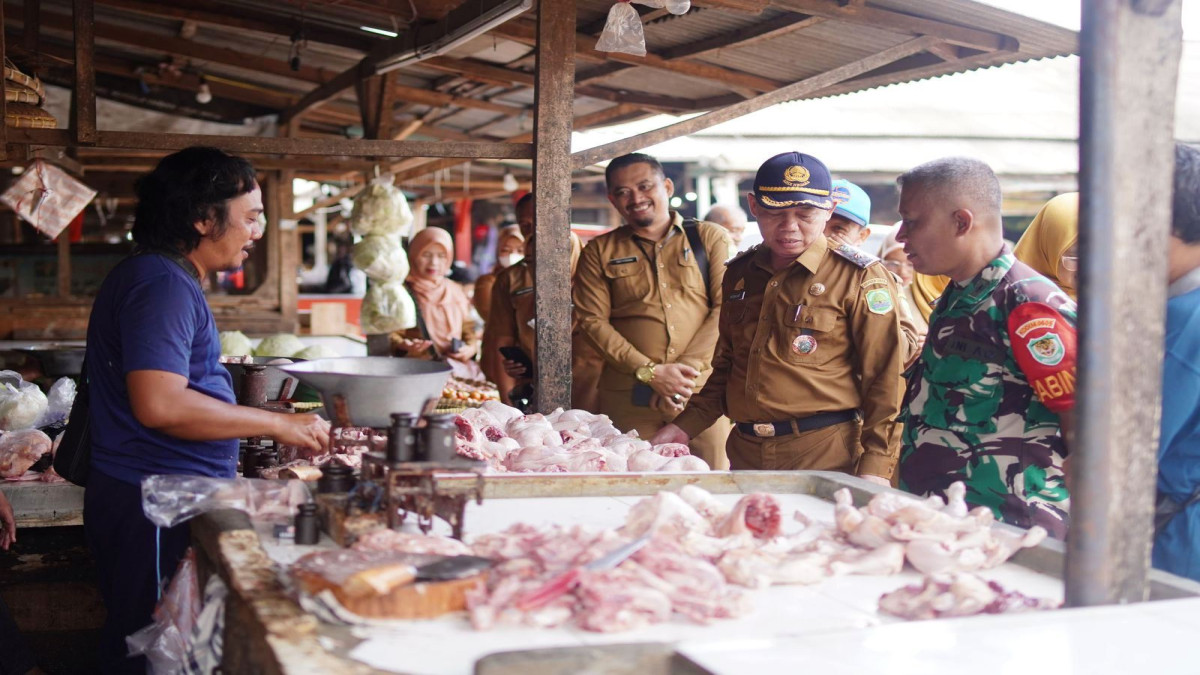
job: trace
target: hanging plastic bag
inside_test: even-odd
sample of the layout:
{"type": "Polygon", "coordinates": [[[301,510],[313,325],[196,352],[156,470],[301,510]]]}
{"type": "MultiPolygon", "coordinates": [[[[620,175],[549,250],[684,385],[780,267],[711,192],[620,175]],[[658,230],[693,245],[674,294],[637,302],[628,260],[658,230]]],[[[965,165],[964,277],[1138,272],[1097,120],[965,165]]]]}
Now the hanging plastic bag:
{"type": "Polygon", "coordinates": [[[394,175],[386,173],[372,180],[371,184],[361,192],[354,201],[349,224],[352,232],[357,235],[383,235],[408,236],[413,220],[412,212],[402,191],[393,185],[394,175]]]}
{"type": "Polygon", "coordinates": [[[373,284],[368,288],[361,307],[360,322],[362,331],[367,334],[390,333],[397,330],[404,330],[416,326],[416,307],[405,286],[399,280],[385,283],[373,284]]]}
{"type": "Polygon", "coordinates": [[[369,235],[353,246],[352,261],[354,266],[363,271],[369,279],[381,282],[402,281],[409,273],[409,262],[407,256],[397,237],[386,235],[369,235]]]}
{"type": "Polygon", "coordinates": [[[635,8],[629,2],[619,1],[610,8],[605,26],[602,33],[597,42],[595,49],[599,51],[626,53],[637,56],[646,56],[646,48],[643,28],[640,16],[635,8]]]}
{"type": "Polygon", "coordinates": [[[52,239],[58,236],[95,196],[96,192],[58,167],[39,159],[31,164],[26,170],[0,197],[0,201],[7,205],[23,219],[52,239]]]}

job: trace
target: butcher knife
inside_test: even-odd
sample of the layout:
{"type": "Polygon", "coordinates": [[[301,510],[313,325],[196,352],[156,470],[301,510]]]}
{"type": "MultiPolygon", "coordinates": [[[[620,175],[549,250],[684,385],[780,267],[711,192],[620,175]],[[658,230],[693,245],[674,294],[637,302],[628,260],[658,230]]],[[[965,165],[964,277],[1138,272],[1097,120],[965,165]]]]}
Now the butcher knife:
{"type": "Polygon", "coordinates": [[[543,606],[570,591],[578,584],[584,571],[602,571],[614,569],[645,546],[650,540],[650,535],[646,534],[597,559],[582,566],[575,567],[557,576],[537,590],[526,594],[517,599],[515,605],[519,610],[528,611],[543,606]]]}
{"type": "Polygon", "coordinates": [[[468,555],[440,557],[436,561],[417,566],[404,563],[387,564],[362,570],[351,575],[342,583],[343,591],[351,596],[386,595],[396,588],[414,582],[434,582],[458,580],[472,576],[489,568],[494,564],[491,559],[468,555]]]}
{"type": "Polygon", "coordinates": [[[493,566],[494,562],[492,559],[469,555],[458,555],[443,558],[437,561],[420,566],[416,568],[415,581],[444,581],[455,580],[469,577],[486,570],[493,566]]]}

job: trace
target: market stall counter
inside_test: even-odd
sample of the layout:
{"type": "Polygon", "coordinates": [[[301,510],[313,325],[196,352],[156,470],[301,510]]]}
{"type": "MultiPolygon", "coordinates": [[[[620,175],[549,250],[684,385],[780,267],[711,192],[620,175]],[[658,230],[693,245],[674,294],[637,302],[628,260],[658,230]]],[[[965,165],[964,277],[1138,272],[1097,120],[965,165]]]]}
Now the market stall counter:
{"type": "MultiPolygon", "coordinates": [[[[976,625],[980,618],[905,623],[901,617],[1027,611],[1018,621],[995,620],[1014,631],[1031,620],[1059,626],[1084,610],[1036,612],[1062,603],[1062,544],[985,519],[976,512],[944,518],[922,502],[845,475],[821,472],[743,472],[692,474],[625,474],[487,475],[481,504],[467,504],[463,539],[477,554],[494,558],[495,566],[474,594],[468,593],[469,610],[417,621],[358,617],[328,598],[297,594],[288,568],[306,556],[337,550],[327,536],[313,547],[278,538],[274,528],[228,512],[210,513],[194,521],[193,534],[203,553],[202,573],[218,572],[230,586],[224,658],[228,672],[309,673],[574,673],[601,665],[606,673],[739,672],[724,655],[739,647],[767,650],[754,658],[796,660],[795,643],[820,651],[823,635],[848,635],[844,642],[912,632],[933,635],[976,625]],[[887,540],[910,516],[918,531],[932,523],[958,528],[996,558],[986,563],[963,554],[941,558],[918,554],[924,549],[887,540]],[[584,559],[594,560],[632,537],[652,534],[654,543],[611,572],[582,573],[557,598],[538,606],[529,592],[584,559]],[[872,543],[871,517],[890,518],[889,534],[872,543]],[[689,585],[710,569],[704,559],[717,561],[710,586],[689,585]],[[750,558],[730,560],[736,541],[742,552],[750,558]],[[693,553],[671,552],[670,538],[693,553]],[[716,531],[696,518],[724,523],[716,531]],[[967,523],[981,517],[984,529],[967,523]],[[666,607],[653,604],[667,595],[666,607]]],[[[1154,600],[1200,596],[1200,585],[1155,573],[1151,593],[1154,600]]],[[[385,529],[365,548],[386,549],[386,542],[421,539],[409,521],[397,535],[385,529]]],[[[1171,606],[1153,603],[1099,620],[1110,621],[1171,606]]],[[[449,526],[437,520],[430,535],[449,535],[449,526]]],[[[377,555],[356,544],[353,557],[377,555]]],[[[934,658],[922,672],[938,672],[934,658]]],[[[477,481],[474,475],[444,480],[477,481]]],[[[960,643],[962,659],[971,650],[960,643]]]]}

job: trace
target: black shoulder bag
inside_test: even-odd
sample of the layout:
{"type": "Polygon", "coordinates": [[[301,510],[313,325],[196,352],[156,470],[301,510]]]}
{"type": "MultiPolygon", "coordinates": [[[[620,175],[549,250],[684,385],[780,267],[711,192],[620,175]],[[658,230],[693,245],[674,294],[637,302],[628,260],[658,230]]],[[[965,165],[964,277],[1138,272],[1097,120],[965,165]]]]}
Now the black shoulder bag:
{"type": "Polygon", "coordinates": [[[62,438],[54,455],[53,468],[61,477],[78,486],[85,486],[90,472],[90,461],[92,448],[87,360],[85,356],[82,366],[79,384],[62,438]]]}

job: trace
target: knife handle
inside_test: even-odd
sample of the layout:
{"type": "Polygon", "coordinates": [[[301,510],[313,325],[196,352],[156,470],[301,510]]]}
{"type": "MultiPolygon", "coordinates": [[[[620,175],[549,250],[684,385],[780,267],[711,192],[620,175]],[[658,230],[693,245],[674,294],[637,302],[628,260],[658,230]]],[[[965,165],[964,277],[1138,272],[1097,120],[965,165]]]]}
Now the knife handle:
{"type": "Polygon", "coordinates": [[[572,590],[579,582],[582,572],[581,568],[575,567],[555,577],[537,590],[523,595],[516,600],[515,605],[520,611],[529,611],[543,606],[572,590]]]}

